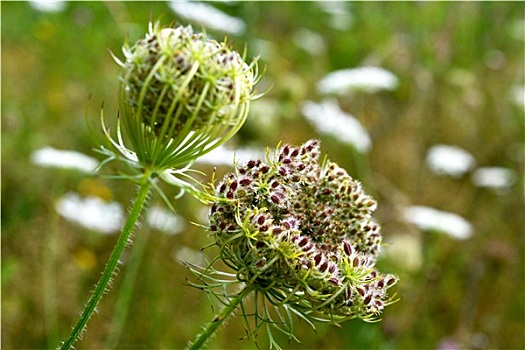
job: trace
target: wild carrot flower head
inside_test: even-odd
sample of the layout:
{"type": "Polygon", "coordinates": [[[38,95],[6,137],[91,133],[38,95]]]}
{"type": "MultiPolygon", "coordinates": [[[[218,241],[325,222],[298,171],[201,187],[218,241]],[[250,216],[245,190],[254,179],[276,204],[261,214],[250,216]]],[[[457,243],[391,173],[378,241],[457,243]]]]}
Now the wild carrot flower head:
{"type": "Polygon", "coordinates": [[[194,33],[191,27],[162,28],[159,23],[151,24],[147,35],[132,45],[125,44],[123,48],[125,59],[118,62],[121,67],[120,110],[122,123],[128,140],[132,146],[130,150],[123,146],[124,140],[119,138],[118,147],[122,154],[131,161],[136,161],[143,167],[148,167],[160,171],[171,168],[181,168],[190,164],[199,156],[208,152],[231,138],[243,124],[248,112],[250,101],[254,98],[253,89],[259,78],[255,60],[250,64],[246,63],[239,53],[233,50],[224,42],[218,42],[209,38],[203,33],[194,33]]]}
{"type": "Polygon", "coordinates": [[[288,145],[278,147],[274,154],[267,153],[266,160],[251,160],[242,165],[237,166],[234,172],[225,176],[215,189],[216,202],[210,207],[210,229],[221,251],[221,258],[229,266],[236,270],[237,278],[269,299],[273,305],[281,305],[293,308],[306,318],[335,322],[355,317],[367,320],[374,320],[392,300],[387,294],[387,290],[397,282],[397,276],[380,273],[375,266],[377,256],[381,249],[382,238],[379,226],[371,216],[377,205],[373,198],[365,194],[360,183],[349,176],[346,171],[331,161],[319,162],[319,141],[312,139],[299,147],[288,145]]]}

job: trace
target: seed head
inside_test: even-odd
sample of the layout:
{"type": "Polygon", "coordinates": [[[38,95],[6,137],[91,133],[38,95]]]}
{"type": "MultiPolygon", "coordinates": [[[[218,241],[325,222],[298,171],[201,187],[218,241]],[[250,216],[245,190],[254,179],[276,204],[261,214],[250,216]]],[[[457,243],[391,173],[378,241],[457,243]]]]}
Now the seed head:
{"type": "Polygon", "coordinates": [[[319,164],[319,141],[311,140],[299,147],[287,145],[278,148],[273,155],[268,154],[266,161],[253,160],[237,167],[233,173],[226,175],[216,188],[217,200],[210,211],[210,229],[222,251],[221,255],[228,265],[236,268],[246,283],[259,290],[267,290],[270,285],[275,292],[272,296],[279,295],[290,304],[309,308],[311,312],[324,315],[328,319],[357,317],[368,320],[375,318],[391,301],[386,290],[397,282],[397,277],[379,273],[374,265],[381,248],[381,236],[379,226],[371,216],[377,205],[373,198],[365,194],[360,183],[349,176],[346,171],[330,161],[319,164]]]}
{"type": "Polygon", "coordinates": [[[139,162],[151,167],[163,169],[182,166],[223,143],[233,136],[245,121],[250,101],[254,98],[253,89],[258,80],[256,61],[248,65],[238,52],[234,51],[225,43],[208,38],[205,33],[194,33],[192,27],[162,28],[159,23],[150,24],[149,32],[134,44],[123,46],[124,62],[118,61],[122,68],[121,74],[120,105],[123,123],[139,162]]]}

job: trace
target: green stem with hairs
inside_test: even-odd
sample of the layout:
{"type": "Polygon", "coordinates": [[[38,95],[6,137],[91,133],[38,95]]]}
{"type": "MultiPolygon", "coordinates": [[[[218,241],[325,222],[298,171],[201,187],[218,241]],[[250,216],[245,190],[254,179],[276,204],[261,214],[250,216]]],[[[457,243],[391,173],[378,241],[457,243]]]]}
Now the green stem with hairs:
{"type": "Polygon", "coordinates": [[[148,198],[149,192],[151,185],[150,172],[146,171],[142,178],[138,192],[131,208],[130,213],[102,274],[91,297],[85,307],[77,323],[73,329],[70,335],[60,347],[61,350],[71,349],[73,345],[79,338],[91,316],[96,309],[97,305],[105,292],[108,288],[109,282],[116,273],[116,269],[120,258],[125,248],[130,242],[130,237],[148,198]]]}
{"type": "Polygon", "coordinates": [[[239,304],[252,290],[251,288],[245,286],[235,297],[230,300],[230,303],[225,306],[221,311],[196,338],[193,342],[188,345],[188,350],[196,350],[201,349],[206,342],[214,333],[218,328],[230,315],[236,308],[239,304]]]}

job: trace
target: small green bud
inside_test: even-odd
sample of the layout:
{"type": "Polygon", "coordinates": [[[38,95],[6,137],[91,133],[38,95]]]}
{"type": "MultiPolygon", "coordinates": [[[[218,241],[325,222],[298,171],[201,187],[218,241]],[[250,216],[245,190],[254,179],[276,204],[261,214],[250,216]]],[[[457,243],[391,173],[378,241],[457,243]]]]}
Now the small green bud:
{"type": "Polygon", "coordinates": [[[237,51],[232,50],[225,42],[218,42],[209,38],[203,33],[194,33],[192,27],[162,28],[159,23],[150,24],[149,32],[141,39],[131,46],[125,45],[123,51],[126,59],[122,62],[118,61],[122,68],[121,74],[120,105],[123,123],[139,162],[143,165],[162,170],[169,168],[182,167],[231,138],[243,124],[247,115],[250,101],[254,98],[253,89],[258,80],[256,61],[248,65],[237,51]]]}

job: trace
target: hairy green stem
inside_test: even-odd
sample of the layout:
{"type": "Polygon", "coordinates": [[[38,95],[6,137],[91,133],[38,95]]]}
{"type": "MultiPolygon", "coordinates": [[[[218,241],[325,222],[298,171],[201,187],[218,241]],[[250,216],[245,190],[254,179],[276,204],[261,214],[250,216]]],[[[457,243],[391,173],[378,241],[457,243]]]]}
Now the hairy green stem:
{"type": "Polygon", "coordinates": [[[239,304],[253,289],[246,287],[240,291],[237,296],[231,299],[229,304],[224,307],[224,308],[201,333],[197,335],[196,339],[188,345],[188,350],[195,350],[200,349],[206,342],[214,333],[218,328],[228,317],[236,308],[239,304]]]}
{"type": "Polygon", "coordinates": [[[77,323],[73,329],[70,335],[60,347],[61,350],[71,349],[73,345],[80,336],[90,318],[95,310],[97,305],[108,287],[108,285],[115,273],[120,258],[126,246],[130,240],[133,230],[139,218],[141,212],[147,200],[151,184],[149,176],[149,172],[146,172],[143,177],[136,197],[134,201],[129,215],[115,246],[107,263],[100,279],[97,284],[94,292],[85,307],[77,323]]]}

